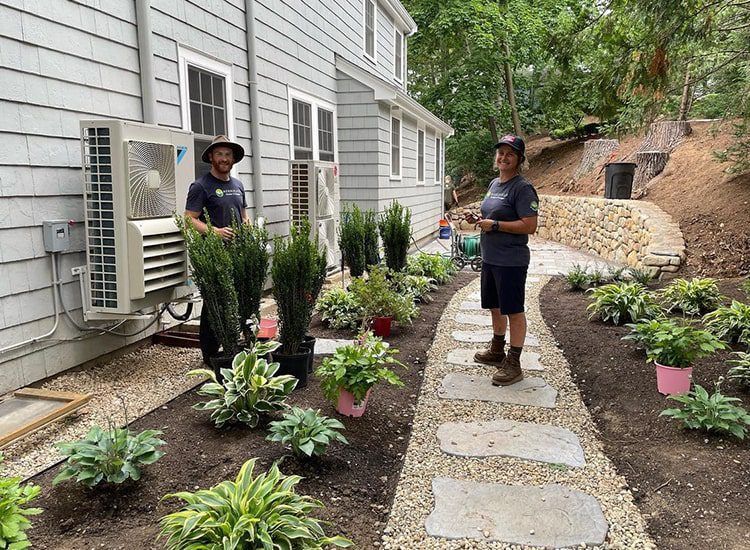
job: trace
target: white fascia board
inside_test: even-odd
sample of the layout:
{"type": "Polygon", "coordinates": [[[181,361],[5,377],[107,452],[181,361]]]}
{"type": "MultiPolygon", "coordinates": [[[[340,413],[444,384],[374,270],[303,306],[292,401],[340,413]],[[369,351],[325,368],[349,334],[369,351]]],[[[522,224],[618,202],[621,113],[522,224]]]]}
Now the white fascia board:
{"type": "Polygon", "coordinates": [[[396,25],[398,27],[408,36],[412,35],[417,31],[417,27],[416,23],[403,5],[399,0],[380,0],[380,3],[385,10],[387,12],[393,17],[396,25]]]}
{"type": "Polygon", "coordinates": [[[398,90],[397,89],[395,103],[405,111],[415,117],[419,120],[441,132],[445,137],[449,137],[453,135],[454,129],[408,95],[398,90]]]}

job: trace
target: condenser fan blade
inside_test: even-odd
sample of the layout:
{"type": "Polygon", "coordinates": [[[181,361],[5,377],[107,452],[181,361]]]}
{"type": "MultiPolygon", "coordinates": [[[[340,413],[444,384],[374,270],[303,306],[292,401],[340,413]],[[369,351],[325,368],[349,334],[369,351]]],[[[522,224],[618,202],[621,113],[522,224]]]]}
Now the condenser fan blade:
{"type": "Polygon", "coordinates": [[[138,219],[171,216],[176,208],[175,149],[173,145],[135,141],[128,141],[128,157],[130,201],[130,209],[129,218],[138,219]]]}

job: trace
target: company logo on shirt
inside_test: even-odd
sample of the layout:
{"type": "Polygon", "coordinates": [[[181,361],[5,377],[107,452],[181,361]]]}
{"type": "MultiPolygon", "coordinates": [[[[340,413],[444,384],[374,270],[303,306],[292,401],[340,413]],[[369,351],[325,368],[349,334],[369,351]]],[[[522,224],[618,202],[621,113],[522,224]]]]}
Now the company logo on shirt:
{"type": "Polygon", "coordinates": [[[224,196],[224,192],[222,189],[218,188],[217,188],[215,192],[217,196],[221,198],[222,197],[224,196]]]}
{"type": "Polygon", "coordinates": [[[530,205],[531,209],[535,211],[538,211],[538,206],[539,206],[537,201],[532,201],[530,205]]]}

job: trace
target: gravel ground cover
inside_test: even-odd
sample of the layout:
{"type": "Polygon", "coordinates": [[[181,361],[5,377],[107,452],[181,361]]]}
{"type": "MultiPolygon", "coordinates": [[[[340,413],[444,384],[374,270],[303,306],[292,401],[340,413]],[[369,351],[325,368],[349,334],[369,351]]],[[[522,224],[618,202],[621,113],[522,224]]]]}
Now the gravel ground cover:
{"type": "Polygon", "coordinates": [[[444,312],[429,354],[411,436],[389,520],[382,539],[383,548],[394,549],[514,548],[508,545],[481,540],[482,534],[475,540],[450,540],[427,537],[423,523],[434,506],[431,485],[433,477],[440,476],[483,482],[531,485],[560,484],[588,493],[597,499],[609,524],[606,548],[650,549],[656,547],[647,533],[644,519],[635,505],[626,481],[603,453],[596,428],[571,377],[569,367],[561,351],[541,318],[538,300],[540,290],[549,278],[543,277],[527,289],[527,312],[530,324],[540,339],[540,346],[541,360],[546,369],[542,374],[546,381],[559,391],[556,409],[547,409],[482,402],[444,400],[438,398],[438,389],[445,375],[454,372],[475,374],[479,371],[490,377],[493,371],[492,367],[460,366],[445,362],[448,352],[459,347],[477,347],[471,344],[460,344],[451,339],[451,331],[466,328],[456,324],[453,319],[463,301],[480,286],[477,280],[457,293],[444,312]],[[586,467],[578,468],[531,462],[509,457],[465,458],[446,455],[440,451],[436,435],[438,427],[444,422],[465,422],[500,419],[551,424],[569,429],[578,435],[585,453],[586,467]]]}

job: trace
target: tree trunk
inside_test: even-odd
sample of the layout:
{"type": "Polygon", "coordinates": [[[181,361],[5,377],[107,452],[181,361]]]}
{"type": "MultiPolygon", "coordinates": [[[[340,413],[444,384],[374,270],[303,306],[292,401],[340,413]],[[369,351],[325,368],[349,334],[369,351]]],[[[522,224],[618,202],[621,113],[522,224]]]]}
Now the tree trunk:
{"type": "Polygon", "coordinates": [[[636,152],[636,162],[637,166],[633,182],[633,191],[632,195],[636,198],[643,195],[647,185],[654,177],[663,171],[669,158],[669,152],[657,151],[651,151],[642,151],[636,152]]]}
{"type": "Polygon", "coordinates": [[[690,67],[689,63],[686,67],[683,89],[678,117],[678,121],[686,121],[692,102],[692,87],[690,81],[690,67]]]}
{"type": "Polygon", "coordinates": [[[689,135],[692,131],[690,124],[686,121],[664,121],[650,124],[648,133],[644,141],[639,148],[639,151],[657,151],[669,153],[680,143],[683,137],[689,135]]]}
{"type": "Polygon", "coordinates": [[[496,144],[499,140],[498,136],[496,120],[494,116],[490,116],[488,120],[488,127],[492,138],[493,144],[496,144]]]}
{"type": "Polygon", "coordinates": [[[576,181],[593,170],[598,163],[604,158],[609,156],[612,152],[619,148],[619,142],[615,139],[597,139],[584,142],[583,156],[577,169],[573,176],[573,180],[576,181]]]}
{"type": "Polygon", "coordinates": [[[512,120],[515,134],[521,137],[521,125],[516,105],[513,80],[512,69],[510,63],[510,49],[507,40],[504,42],[505,58],[504,62],[505,80],[508,99],[511,110],[512,120]]]}

